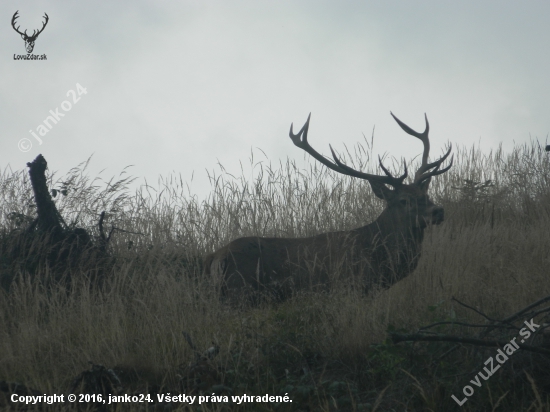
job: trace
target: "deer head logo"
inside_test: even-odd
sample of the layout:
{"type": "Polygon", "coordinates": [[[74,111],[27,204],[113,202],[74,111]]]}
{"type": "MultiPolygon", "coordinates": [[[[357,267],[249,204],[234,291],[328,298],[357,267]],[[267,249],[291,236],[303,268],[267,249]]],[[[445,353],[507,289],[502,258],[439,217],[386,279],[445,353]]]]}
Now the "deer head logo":
{"type": "Polygon", "coordinates": [[[34,30],[31,36],[27,35],[27,29],[25,32],[21,32],[19,29],[20,26],[15,27],[16,21],[18,17],[18,11],[16,11],[12,18],[12,26],[17,33],[19,33],[25,42],[26,50],[28,54],[32,53],[34,48],[35,42],[39,34],[43,31],[47,24],[49,20],[48,14],[44,13],[45,23],[44,21],[43,26],[39,31],[34,30]]]}

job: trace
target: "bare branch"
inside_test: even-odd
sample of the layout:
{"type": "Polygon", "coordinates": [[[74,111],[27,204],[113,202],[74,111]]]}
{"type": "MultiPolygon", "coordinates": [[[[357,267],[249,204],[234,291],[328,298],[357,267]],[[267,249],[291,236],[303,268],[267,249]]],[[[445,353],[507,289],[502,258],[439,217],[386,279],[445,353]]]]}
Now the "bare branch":
{"type": "MultiPolygon", "coordinates": [[[[413,334],[404,334],[390,333],[391,341],[396,344],[401,342],[410,341],[421,341],[444,342],[451,342],[467,344],[486,347],[503,347],[510,343],[505,341],[475,339],[449,335],[435,335],[413,334]]],[[[544,354],[546,355],[550,355],[550,350],[520,343],[517,343],[520,349],[531,352],[544,354]]]]}

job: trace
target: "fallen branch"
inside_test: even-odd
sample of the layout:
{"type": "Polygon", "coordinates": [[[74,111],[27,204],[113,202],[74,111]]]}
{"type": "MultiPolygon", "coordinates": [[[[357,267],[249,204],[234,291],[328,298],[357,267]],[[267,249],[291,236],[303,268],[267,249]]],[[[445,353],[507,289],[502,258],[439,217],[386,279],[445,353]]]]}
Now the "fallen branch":
{"type": "MultiPolygon", "coordinates": [[[[460,301],[454,297],[451,299],[464,307],[475,312],[487,320],[488,324],[476,324],[458,321],[441,321],[420,328],[417,333],[407,334],[389,333],[394,344],[401,342],[410,341],[452,342],[458,344],[466,344],[484,347],[503,347],[511,342],[500,340],[502,335],[497,339],[487,339],[488,335],[496,329],[509,329],[519,331],[522,326],[517,326],[512,323],[522,318],[532,319],[536,316],[545,313],[550,312],[550,307],[546,307],[539,309],[537,307],[545,303],[550,301],[550,296],[546,296],[516,312],[502,320],[494,319],[477,309],[460,301]],[[427,329],[442,325],[463,326],[465,327],[482,329],[476,337],[468,337],[438,334],[428,332],[427,329]]],[[[517,343],[518,347],[526,351],[548,355],[550,355],[550,349],[547,348],[517,343]]],[[[546,323],[542,324],[539,330],[533,332],[533,337],[541,333],[545,335],[545,341],[550,336],[549,331],[550,324],[546,323]]],[[[445,355],[458,347],[456,344],[450,351],[447,351],[445,355]]]]}
{"type": "MultiPolygon", "coordinates": [[[[413,334],[404,334],[390,333],[390,336],[394,344],[407,341],[425,341],[448,342],[460,343],[486,347],[499,347],[501,348],[510,343],[505,341],[495,341],[470,338],[448,335],[435,335],[413,334]]],[[[550,350],[520,343],[516,343],[519,347],[521,349],[532,352],[550,355],[550,350]]]]}

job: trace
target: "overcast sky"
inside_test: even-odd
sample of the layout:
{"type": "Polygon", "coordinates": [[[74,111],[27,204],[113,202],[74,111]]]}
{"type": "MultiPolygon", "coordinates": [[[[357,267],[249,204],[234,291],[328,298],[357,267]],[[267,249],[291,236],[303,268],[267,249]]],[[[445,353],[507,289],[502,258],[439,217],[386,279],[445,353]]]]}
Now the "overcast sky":
{"type": "Polygon", "coordinates": [[[128,164],[133,175],[155,183],[159,175],[176,173],[189,180],[195,170],[193,189],[198,193],[206,192],[206,170],[216,170],[218,161],[229,171],[239,174],[239,160],[247,163],[252,148],[261,148],[273,164],[288,157],[302,163],[305,155],[287,138],[291,121],[298,131],[311,111],[310,143],[326,155],[329,142],[338,150],[362,140],[375,126],[375,152],[408,159],[422,152],[421,142],[403,132],[390,116],[390,110],[413,128],[423,131],[425,111],[430,121],[433,159],[449,141],[470,146],[479,142],[485,152],[502,144],[506,150],[533,137],[545,142],[550,129],[550,1],[304,1],[158,1],[28,1],[20,2],[3,1],[0,5],[1,99],[0,167],[20,170],[41,152],[51,168],[63,174],[93,154],[91,175],[105,169],[104,178],[116,175],[128,164]],[[14,60],[14,55],[27,55],[24,42],[11,26],[11,18],[19,10],[18,26],[29,34],[42,27],[45,12],[50,20],[36,41],[33,55],[48,55],[45,61],[14,60]],[[53,110],[65,115],[42,137],[36,131],[53,110]],[[77,83],[87,90],[75,104],[70,90],[77,91],[77,83]],[[71,103],[69,111],[61,108],[64,101],[71,103]]]}

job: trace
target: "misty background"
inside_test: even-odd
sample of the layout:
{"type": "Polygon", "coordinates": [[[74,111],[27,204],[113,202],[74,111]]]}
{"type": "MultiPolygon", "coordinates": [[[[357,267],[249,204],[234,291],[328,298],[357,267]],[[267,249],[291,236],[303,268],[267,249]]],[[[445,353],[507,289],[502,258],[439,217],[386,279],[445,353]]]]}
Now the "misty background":
{"type": "Polygon", "coordinates": [[[52,170],[61,176],[93,154],[89,174],[109,179],[130,164],[129,173],[139,178],[135,184],[156,184],[158,176],[180,175],[200,197],[210,193],[207,171],[220,171],[219,163],[231,174],[250,173],[249,158],[275,165],[289,158],[305,166],[305,155],[287,136],[291,122],[297,132],[312,111],[309,141],[319,152],[329,155],[329,142],[340,154],[374,132],[374,153],[407,160],[423,152],[420,141],[404,133],[390,116],[390,110],[415,130],[423,131],[426,112],[431,125],[431,159],[439,157],[448,141],[468,146],[479,144],[486,153],[502,144],[505,150],[535,138],[544,144],[550,131],[549,30],[550,3],[541,1],[526,2],[356,1],[137,1],[97,2],[88,0],[76,2],[30,1],[0,3],[0,71],[1,169],[21,170],[41,152],[52,170]],[[11,18],[19,10],[18,26],[29,34],[41,27],[46,12],[50,22],[37,38],[33,54],[47,54],[46,61],[14,60],[14,55],[26,55],[23,39],[12,29],[11,18]],[[39,142],[31,135],[56,108],[64,115],[39,142]],[[87,90],[75,104],[69,90],[77,91],[77,83],[87,90]],[[63,112],[60,105],[68,99],[72,109],[63,112]]]}

